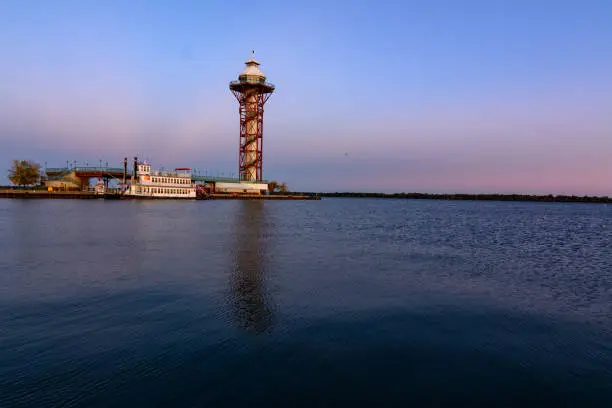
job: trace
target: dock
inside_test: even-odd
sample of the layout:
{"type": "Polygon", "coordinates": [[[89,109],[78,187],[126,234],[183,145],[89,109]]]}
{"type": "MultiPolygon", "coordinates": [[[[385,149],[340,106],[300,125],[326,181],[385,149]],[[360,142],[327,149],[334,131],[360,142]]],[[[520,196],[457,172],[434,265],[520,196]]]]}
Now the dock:
{"type": "Polygon", "coordinates": [[[316,195],[292,195],[288,194],[276,195],[250,195],[228,194],[211,194],[208,199],[217,200],[320,200],[321,198],[316,195]]]}
{"type": "MultiPolygon", "coordinates": [[[[98,194],[92,191],[58,191],[36,190],[14,189],[0,189],[0,198],[44,199],[123,199],[128,199],[116,193],[98,194]]],[[[294,195],[288,194],[276,195],[230,194],[212,194],[203,200],[296,200],[321,200],[320,196],[316,195],[294,195]]],[[[165,198],[137,197],[141,200],[148,200],[152,199],[161,200],[173,198],[165,198]]]]}
{"type": "Polygon", "coordinates": [[[7,189],[2,189],[0,192],[0,198],[16,198],[51,199],[96,199],[103,198],[93,192],[83,191],[57,191],[35,190],[7,189]]]}

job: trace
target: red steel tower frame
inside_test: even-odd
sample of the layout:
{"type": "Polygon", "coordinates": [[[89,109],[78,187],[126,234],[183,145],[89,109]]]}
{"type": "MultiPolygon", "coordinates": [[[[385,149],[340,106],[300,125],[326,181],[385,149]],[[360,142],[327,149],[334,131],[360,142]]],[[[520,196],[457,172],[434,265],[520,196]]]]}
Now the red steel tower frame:
{"type": "Polygon", "coordinates": [[[258,67],[259,63],[252,56],[246,63],[246,68],[239,76],[239,80],[230,82],[230,89],[239,103],[240,130],[239,149],[239,179],[246,181],[261,181],[263,177],[263,123],[264,105],[275,89],[274,85],[267,82],[265,77],[258,67]]]}

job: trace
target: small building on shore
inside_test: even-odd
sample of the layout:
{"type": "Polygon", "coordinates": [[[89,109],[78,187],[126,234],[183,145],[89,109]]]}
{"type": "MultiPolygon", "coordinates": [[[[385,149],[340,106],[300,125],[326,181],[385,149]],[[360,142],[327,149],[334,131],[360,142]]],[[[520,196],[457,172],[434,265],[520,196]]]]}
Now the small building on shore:
{"type": "Polygon", "coordinates": [[[74,191],[86,189],[87,187],[88,180],[84,180],[77,176],[75,172],[67,172],[69,173],[58,175],[48,176],[42,179],[41,182],[42,186],[55,190],[66,191],[74,191]]]}
{"type": "Polygon", "coordinates": [[[264,183],[242,181],[240,182],[216,182],[214,188],[214,192],[218,194],[242,194],[265,195],[268,193],[268,184],[264,183]]]}

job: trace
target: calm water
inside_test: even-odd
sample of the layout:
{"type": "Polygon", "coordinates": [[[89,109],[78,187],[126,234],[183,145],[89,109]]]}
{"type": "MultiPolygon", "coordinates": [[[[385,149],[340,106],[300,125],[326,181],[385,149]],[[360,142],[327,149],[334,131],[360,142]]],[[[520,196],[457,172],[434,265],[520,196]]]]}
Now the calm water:
{"type": "Polygon", "coordinates": [[[329,199],[318,202],[125,202],[61,200],[0,200],[0,406],[190,407],[249,406],[388,406],[466,404],[474,406],[612,406],[612,205],[461,202],[401,200],[329,199]]]}

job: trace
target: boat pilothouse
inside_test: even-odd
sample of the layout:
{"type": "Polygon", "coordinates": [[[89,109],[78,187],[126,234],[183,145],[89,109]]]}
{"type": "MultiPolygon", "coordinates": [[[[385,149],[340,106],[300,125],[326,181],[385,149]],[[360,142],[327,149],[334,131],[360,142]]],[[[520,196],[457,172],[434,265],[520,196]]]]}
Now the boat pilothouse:
{"type": "Polygon", "coordinates": [[[191,171],[189,168],[177,168],[173,171],[152,171],[150,165],[145,162],[139,162],[135,161],[134,168],[130,180],[123,185],[123,196],[127,198],[161,198],[184,199],[196,199],[196,185],[192,182],[191,171]]]}

